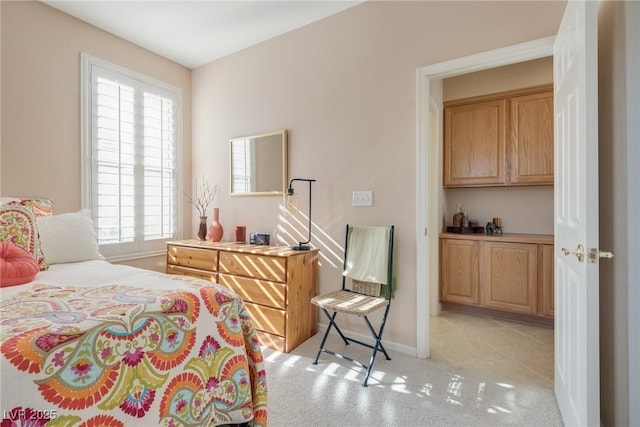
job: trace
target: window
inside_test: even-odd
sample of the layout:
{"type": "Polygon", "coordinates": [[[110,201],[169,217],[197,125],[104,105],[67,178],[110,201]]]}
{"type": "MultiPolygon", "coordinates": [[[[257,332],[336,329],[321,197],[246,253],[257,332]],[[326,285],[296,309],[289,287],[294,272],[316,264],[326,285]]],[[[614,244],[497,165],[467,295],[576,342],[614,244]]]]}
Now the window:
{"type": "Polygon", "coordinates": [[[164,252],[166,241],[178,238],[180,234],[181,216],[179,198],[179,157],[181,150],[181,94],[180,90],[135,73],[86,55],[82,55],[83,113],[83,206],[91,209],[101,252],[111,260],[146,256],[164,252]]]}

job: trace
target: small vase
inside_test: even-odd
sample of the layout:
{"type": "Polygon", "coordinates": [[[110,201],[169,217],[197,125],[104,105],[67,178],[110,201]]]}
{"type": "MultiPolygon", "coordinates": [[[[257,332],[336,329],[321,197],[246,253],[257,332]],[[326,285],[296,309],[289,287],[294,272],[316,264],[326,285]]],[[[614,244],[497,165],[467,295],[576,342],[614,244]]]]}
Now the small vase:
{"type": "Polygon", "coordinates": [[[203,241],[206,240],[207,232],[207,217],[205,216],[201,216],[200,219],[199,229],[197,234],[199,238],[199,240],[203,241]]]}
{"type": "Polygon", "coordinates": [[[223,228],[219,221],[219,208],[213,208],[213,220],[208,230],[209,234],[209,239],[214,242],[218,242],[221,241],[223,234],[223,228]]]}

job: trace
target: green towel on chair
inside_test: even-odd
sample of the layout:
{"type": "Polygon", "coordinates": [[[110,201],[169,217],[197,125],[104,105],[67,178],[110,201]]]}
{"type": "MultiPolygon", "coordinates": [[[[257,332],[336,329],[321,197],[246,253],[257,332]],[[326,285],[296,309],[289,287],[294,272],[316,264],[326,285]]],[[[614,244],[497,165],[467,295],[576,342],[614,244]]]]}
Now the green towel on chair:
{"type": "Polygon", "coordinates": [[[388,269],[389,247],[390,228],[382,226],[356,226],[349,229],[347,256],[346,261],[346,267],[343,275],[349,278],[366,282],[372,282],[386,285],[388,280],[388,269]]]}

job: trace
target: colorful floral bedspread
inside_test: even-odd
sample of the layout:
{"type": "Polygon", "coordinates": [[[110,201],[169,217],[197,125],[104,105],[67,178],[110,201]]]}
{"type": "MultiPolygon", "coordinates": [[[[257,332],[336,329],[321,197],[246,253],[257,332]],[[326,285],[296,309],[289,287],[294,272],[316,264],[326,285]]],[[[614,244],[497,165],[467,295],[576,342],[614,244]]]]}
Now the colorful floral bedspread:
{"type": "Polygon", "coordinates": [[[176,284],[170,289],[120,284],[84,287],[32,283],[16,295],[0,302],[0,345],[3,382],[10,381],[12,392],[1,395],[2,425],[18,425],[75,426],[206,426],[242,423],[267,425],[267,396],[265,372],[260,344],[244,304],[237,296],[220,286],[182,276],[168,276],[176,284]]]}

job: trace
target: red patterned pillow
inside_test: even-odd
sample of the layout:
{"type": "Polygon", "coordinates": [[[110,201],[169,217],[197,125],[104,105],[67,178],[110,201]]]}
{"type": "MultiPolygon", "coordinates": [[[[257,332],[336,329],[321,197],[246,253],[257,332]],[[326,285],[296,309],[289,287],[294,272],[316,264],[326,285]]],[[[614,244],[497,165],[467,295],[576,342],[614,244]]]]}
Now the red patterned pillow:
{"type": "Polygon", "coordinates": [[[31,209],[18,205],[2,205],[0,208],[0,241],[5,242],[9,242],[24,249],[35,259],[39,266],[40,270],[44,270],[48,269],[48,264],[45,260],[42,252],[34,214],[31,209]]]}
{"type": "Polygon", "coordinates": [[[0,287],[7,287],[21,284],[29,282],[35,278],[39,271],[39,267],[37,263],[29,253],[20,247],[8,242],[0,242],[0,287]]]}

